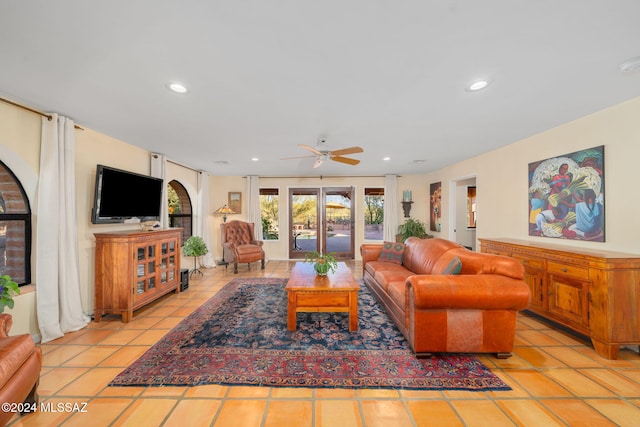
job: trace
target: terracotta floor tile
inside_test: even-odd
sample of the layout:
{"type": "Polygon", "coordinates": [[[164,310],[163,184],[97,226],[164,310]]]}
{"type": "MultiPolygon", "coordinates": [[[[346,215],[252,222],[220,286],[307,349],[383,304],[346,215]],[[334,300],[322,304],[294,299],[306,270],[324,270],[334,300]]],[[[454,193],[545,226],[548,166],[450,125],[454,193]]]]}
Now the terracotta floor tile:
{"type": "Polygon", "coordinates": [[[585,401],[598,411],[613,421],[617,425],[621,427],[636,427],[639,425],[640,415],[640,408],[630,403],[616,399],[590,399],[585,401]]]}
{"type": "Polygon", "coordinates": [[[570,347],[545,347],[544,352],[561,361],[567,366],[573,368],[602,367],[602,365],[598,359],[590,358],[570,347]]]}
{"type": "Polygon", "coordinates": [[[580,369],[579,372],[592,379],[613,392],[618,396],[633,397],[640,397],[640,384],[619,373],[604,369],[580,369]]]}
{"type": "Polygon", "coordinates": [[[547,375],[561,384],[575,395],[582,397],[609,397],[615,395],[610,391],[579,372],[572,369],[552,369],[545,373],[547,375]]]}
{"type": "Polygon", "coordinates": [[[63,346],[60,346],[51,351],[47,352],[43,356],[43,366],[60,366],[60,365],[81,353],[90,348],[90,346],[82,345],[67,345],[63,346]]]}
{"type": "Polygon", "coordinates": [[[122,370],[115,368],[95,368],[81,376],[63,388],[59,390],[58,394],[69,396],[91,396],[96,395],[122,370]]]}
{"type": "Polygon", "coordinates": [[[109,329],[87,329],[85,333],[77,337],[69,342],[69,343],[77,345],[87,344],[88,345],[96,344],[105,339],[110,335],[114,333],[114,331],[109,329]]]}
{"type": "Polygon", "coordinates": [[[273,388],[271,392],[271,398],[311,398],[313,395],[313,389],[309,388],[297,387],[280,387],[276,388],[273,388]]]}
{"type": "Polygon", "coordinates": [[[534,370],[515,370],[513,371],[505,372],[507,375],[520,384],[522,388],[529,392],[532,396],[539,397],[570,397],[571,393],[543,374],[534,370]]]}
{"type": "Polygon", "coordinates": [[[138,337],[144,331],[135,329],[130,329],[128,330],[118,330],[113,333],[97,344],[102,345],[125,345],[129,343],[134,339],[138,337]]]}
{"type": "Polygon", "coordinates": [[[120,398],[96,398],[87,403],[86,413],[76,413],[72,415],[64,425],[68,427],[106,426],[109,425],[132,403],[132,399],[120,398]]]}
{"type": "Polygon", "coordinates": [[[401,397],[399,391],[390,389],[362,389],[357,391],[357,396],[363,399],[379,398],[382,399],[397,399],[401,397]]]}
{"type": "Polygon", "coordinates": [[[90,368],[68,368],[60,367],[52,370],[45,375],[41,375],[37,393],[41,396],[50,396],[70,383],[85,373],[90,372],[90,368]]]}
{"type": "Polygon", "coordinates": [[[132,403],[112,425],[112,427],[127,426],[160,426],[166,417],[173,409],[177,405],[178,401],[174,399],[156,398],[158,399],[135,399],[132,403]]]}
{"type": "Polygon", "coordinates": [[[561,420],[569,425],[589,427],[615,427],[614,423],[594,409],[582,400],[574,399],[545,399],[540,402],[547,407],[561,420]]]}
{"type": "Polygon", "coordinates": [[[543,348],[529,347],[520,348],[514,349],[514,353],[515,353],[526,361],[532,366],[538,368],[557,368],[566,367],[566,364],[555,358],[545,351],[546,347],[543,348]]]}
{"type": "Polygon", "coordinates": [[[98,366],[103,367],[118,367],[125,368],[127,367],[136,360],[149,349],[149,346],[127,346],[118,350],[101,362],[98,366]]]}
{"type": "Polygon", "coordinates": [[[224,398],[229,390],[229,386],[213,385],[200,385],[202,386],[188,387],[184,396],[188,398],[224,398]]]}
{"type": "Polygon", "coordinates": [[[168,329],[153,329],[145,331],[136,338],[129,343],[132,345],[152,345],[156,343],[160,339],[170,330],[168,329]]]}
{"type": "Polygon", "coordinates": [[[533,400],[511,399],[513,400],[498,400],[496,402],[515,423],[520,426],[527,426],[538,425],[547,427],[562,426],[563,423],[538,402],[533,400]]]}
{"type": "Polygon", "coordinates": [[[455,427],[464,425],[452,407],[448,402],[440,400],[419,400],[406,402],[408,407],[417,427],[455,427]]]}
{"type": "Polygon", "coordinates": [[[314,390],[316,398],[320,399],[329,398],[335,399],[338,398],[348,399],[352,399],[356,397],[356,391],[352,389],[334,389],[323,388],[319,389],[314,390]]]}
{"type": "Polygon", "coordinates": [[[404,405],[401,401],[385,400],[366,400],[361,402],[362,412],[363,412],[364,422],[367,427],[387,427],[391,425],[395,427],[401,427],[405,426],[409,427],[413,425],[411,418],[405,409],[404,405]]]}
{"type": "Polygon", "coordinates": [[[224,403],[219,412],[214,424],[215,427],[256,426],[260,426],[266,409],[266,400],[231,400],[224,403]]]}
{"type": "Polygon", "coordinates": [[[107,358],[117,351],[121,347],[115,346],[93,346],[62,364],[64,366],[85,366],[89,367],[98,365],[107,358]]]}
{"type": "Polygon", "coordinates": [[[263,427],[283,427],[289,425],[298,427],[313,426],[313,403],[310,401],[287,400],[285,401],[271,401],[268,406],[266,418],[263,427]]]}
{"type": "Polygon", "coordinates": [[[183,396],[186,391],[189,387],[172,386],[168,387],[146,387],[141,396],[144,397],[161,397],[165,396],[170,397],[178,397],[183,396]]]}
{"type": "Polygon", "coordinates": [[[207,426],[211,424],[221,406],[221,402],[216,400],[204,399],[187,399],[179,401],[169,416],[164,425],[168,426],[193,427],[207,426]]]}
{"type": "Polygon", "coordinates": [[[546,334],[536,330],[525,330],[518,333],[519,338],[524,340],[534,346],[555,346],[562,345],[562,343],[546,334]]]}
{"type": "Polygon", "coordinates": [[[360,411],[357,402],[348,400],[320,400],[315,402],[315,427],[333,427],[337,426],[344,427],[362,427],[363,423],[360,415],[360,411]]]}
{"type": "Polygon", "coordinates": [[[485,426],[497,427],[508,426],[513,427],[513,423],[499,407],[492,401],[484,400],[454,400],[450,402],[454,409],[458,414],[466,427],[487,427],[485,426]]]}

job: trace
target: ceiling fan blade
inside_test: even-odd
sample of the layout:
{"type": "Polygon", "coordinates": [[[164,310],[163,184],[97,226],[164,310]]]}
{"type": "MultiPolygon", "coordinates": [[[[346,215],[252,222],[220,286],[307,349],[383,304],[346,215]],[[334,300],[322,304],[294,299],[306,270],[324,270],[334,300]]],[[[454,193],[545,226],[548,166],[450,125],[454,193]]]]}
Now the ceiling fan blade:
{"type": "Polygon", "coordinates": [[[364,151],[361,147],[354,147],[346,148],[344,149],[334,150],[329,153],[332,155],[336,155],[338,156],[347,154],[351,154],[360,153],[364,151]]]}
{"type": "Polygon", "coordinates": [[[360,160],[348,158],[347,157],[335,156],[331,156],[331,160],[348,164],[352,165],[356,165],[360,163],[360,160]]]}
{"type": "Polygon", "coordinates": [[[323,164],[324,160],[323,158],[318,158],[314,163],[313,168],[317,168],[323,164]]]}
{"type": "Polygon", "coordinates": [[[293,157],[281,158],[280,160],[300,159],[307,158],[313,158],[318,156],[299,156],[297,157],[293,157]]]}
{"type": "Polygon", "coordinates": [[[297,145],[308,150],[319,156],[323,154],[322,152],[311,146],[304,144],[299,144],[297,145]]]}

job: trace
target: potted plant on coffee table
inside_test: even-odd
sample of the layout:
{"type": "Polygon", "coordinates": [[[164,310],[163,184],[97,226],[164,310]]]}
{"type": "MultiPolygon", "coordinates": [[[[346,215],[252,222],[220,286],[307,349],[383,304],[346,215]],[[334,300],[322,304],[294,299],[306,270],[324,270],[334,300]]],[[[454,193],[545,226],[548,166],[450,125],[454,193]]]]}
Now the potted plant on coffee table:
{"type": "Polygon", "coordinates": [[[316,251],[310,251],[305,253],[305,262],[310,262],[314,264],[314,269],[318,275],[322,276],[326,276],[330,272],[332,273],[336,271],[337,267],[337,261],[335,257],[335,253],[333,252],[325,254],[322,254],[316,251]]]}
{"type": "Polygon", "coordinates": [[[201,265],[197,267],[196,266],[197,261],[199,257],[204,255],[208,253],[208,249],[206,244],[202,238],[198,236],[190,236],[184,243],[183,248],[183,252],[185,256],[194,257],[194,268],[191,272],[190,275],[197,273],[202,276],[203,274],[200,269],[201,265]]]}

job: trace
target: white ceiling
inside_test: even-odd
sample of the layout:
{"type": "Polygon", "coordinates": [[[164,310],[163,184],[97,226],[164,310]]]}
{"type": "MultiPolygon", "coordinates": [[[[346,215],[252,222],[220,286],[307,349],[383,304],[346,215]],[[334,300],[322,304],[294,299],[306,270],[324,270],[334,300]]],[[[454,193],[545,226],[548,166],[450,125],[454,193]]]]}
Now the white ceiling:
{"type": "Polygon", "coordinates": [[[216,175],[308,176],[424,173],[497,148],[640,95],[640,72],[622,73],[618,67],[624,60],[640,55],[640,0],[459,0],[238,0],[216,1],[174,0],[108,1],[32,0],[3,2],[0,6],[0,95],[37,109],[69,116],[79,124],[140,147],[167,155],[171,159],[216,175]],[[315,145],[319,136],[327,136],[327,149],[361,146],[365,153],[350,156],[362,160],[357,167],[329,161],[313,170],[314,159],[279,160],[308,153],[296,144],[315,145]],[[464,86],[479,78],[488,78],[492,84],[482,92],[468,93],[464,86]],[[190,92],[179,96],[164,87],[172,81],[183,83],[190,92]]]}

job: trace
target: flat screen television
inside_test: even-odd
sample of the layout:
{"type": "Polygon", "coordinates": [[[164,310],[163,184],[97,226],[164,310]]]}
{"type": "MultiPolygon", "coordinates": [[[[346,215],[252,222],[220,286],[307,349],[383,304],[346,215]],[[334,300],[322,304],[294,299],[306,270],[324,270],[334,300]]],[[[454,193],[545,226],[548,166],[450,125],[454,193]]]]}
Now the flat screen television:
{"type": "Polygon", "coordinates": [[[95,185],[95,194],[91,220],[93,224],[121,223],[136,217],[141,221],[160,220],[162,197],[163,181],[162,179],[126,171],[102,165],[97,165],[95,185]]]}

